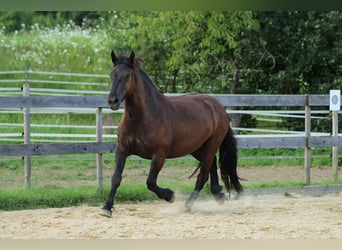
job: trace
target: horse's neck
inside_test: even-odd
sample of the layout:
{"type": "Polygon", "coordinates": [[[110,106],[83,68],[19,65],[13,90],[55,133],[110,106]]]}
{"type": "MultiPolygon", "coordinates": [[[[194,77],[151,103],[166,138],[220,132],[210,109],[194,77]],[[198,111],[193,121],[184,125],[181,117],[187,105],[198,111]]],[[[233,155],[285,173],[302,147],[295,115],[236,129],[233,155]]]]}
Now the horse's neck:
{"type": "Polygon", "coordinates": [[[152,118],[160,115],[159,110],[163,110],[162,109],[164,102],[164,95],[161,93],[149,83],[146,83],[140,78],[135,88],[134,92],[132,96],[126,99],[125,110],[127,113],[129,118],[133,120],[144,120],[147,118],[152,118]]]}

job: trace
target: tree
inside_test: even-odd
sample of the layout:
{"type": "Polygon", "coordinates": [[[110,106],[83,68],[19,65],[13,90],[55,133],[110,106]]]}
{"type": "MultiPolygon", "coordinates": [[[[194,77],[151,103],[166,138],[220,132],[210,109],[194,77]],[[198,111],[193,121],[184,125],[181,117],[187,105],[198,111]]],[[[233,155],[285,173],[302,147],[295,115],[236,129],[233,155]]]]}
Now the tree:
{"type": "MultiPolygon", "coordinates": [[[[268,71],[270,61],[263,61],[263,71],[267,77],[265,78],[264,93],[293,94],[328,94],[330,88],[340,88],[342,80],[342,13],[337,11],[324,12],[310,11],[305,11],[283,12],[258,12],[257,17],[260,22],[260,30],[264,40],[267,41],[266,47],[274,59],[274,67],[268,71]]],[[[286,119],[286,123],[290,130],[303,130],[304,123],[300,121],[292,119],[286,119]]],[[[313,124],[313,130],[325,131],[332,126],[325,121],[313,124]]]]}
{"type": "Polygon", "coordinates": [[[130,36],[128,40],[131,46],[138,49],[154,66],[159,75],[164,74],[160,71],[168,72],[168,77],[162,77],[172,81],[172,90],[175,90],[175,79],[179,79],[177,84],[183,86],[182,91],[191,91],[225,93],[236,93],[240,82],[244,76],[256,69],[263,51],[263,42],[258,36],[258,24],[254,18],[252,12],[197,12],[193,11],[187,12],[178,12],[164,12],[144,13],[135,16],[136,24],[130,31],[130,36]]]}
{"type": "Polygon", "coordinates": [[[144,67],[156,83],[166,92],[178,92],[233,93],[255,93],[254,89],[247,88],[249,79],[253,79],[252,75],[259,71],[258,66],[264,52],[264,44],[258,33],[259,27],[258,22],[254,17],[253,12],[233,12],[219,11],[215,12],[203,11],[169,11],[165,12],[138,12],[126,14],[126,31],[120,33],[120,41],[125,42],[147,61],[144,67]]]}
{"type": "Polygon", "coordinates": [[[261,24],[261,33],[265,41],[267,41],[267,49],[274,56],[275,64],[271,71],[268,71],[269,79],[269,92],[284,94],[288,94],[327,93],[330,88],[341,86],[342,60],[342,13],[334,11],[330,12],[303,11],[297,11],[293,12],[262,12],[257,14],[261,24]]]}

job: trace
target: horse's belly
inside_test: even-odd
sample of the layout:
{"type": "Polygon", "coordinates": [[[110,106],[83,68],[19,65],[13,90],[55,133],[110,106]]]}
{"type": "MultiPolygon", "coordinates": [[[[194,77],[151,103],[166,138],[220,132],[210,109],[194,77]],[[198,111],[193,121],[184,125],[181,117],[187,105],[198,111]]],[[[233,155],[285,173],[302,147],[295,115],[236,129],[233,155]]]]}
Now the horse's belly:
{"type": "Polygon", "coordinates": [[[194,152],[200,148],[205,142],[209,137],[209,133],[208,132],[204,133],[205,132],[201,133],[200,131],[196,131],[199,133],[187,133],[187,135],[181,136],[177,138],[174,139],[169,151],[168,158],[175,158],[190,154],[194,152]]]}
{"type": "Polygon", "coordinates": [[[153,150],[147,146],[139,140],[138,140],[134,143],[134,147],[133,144],[130,149],[131,154],[137,155],[145,159],[152,159],[154,152],[154,150],[153,150]]]}

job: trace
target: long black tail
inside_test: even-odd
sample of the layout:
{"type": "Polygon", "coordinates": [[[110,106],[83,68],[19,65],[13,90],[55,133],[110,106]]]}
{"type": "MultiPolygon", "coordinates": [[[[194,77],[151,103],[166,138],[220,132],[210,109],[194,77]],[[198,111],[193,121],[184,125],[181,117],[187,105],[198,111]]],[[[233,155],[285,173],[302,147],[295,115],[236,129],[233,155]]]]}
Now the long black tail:
{"type": "Polygon", "coordinates": [[[230,194],[230,190],[233,188],[239,193],[243,191],[243,189],[239,181],[240,178],[237,174],[237,160],[238,158],[237,153],[237,149],[236,140],[235,140],[233,131],[230,127],[219,149],[219,159],[221,175],[223,181],[226,189],[230,194]]]}

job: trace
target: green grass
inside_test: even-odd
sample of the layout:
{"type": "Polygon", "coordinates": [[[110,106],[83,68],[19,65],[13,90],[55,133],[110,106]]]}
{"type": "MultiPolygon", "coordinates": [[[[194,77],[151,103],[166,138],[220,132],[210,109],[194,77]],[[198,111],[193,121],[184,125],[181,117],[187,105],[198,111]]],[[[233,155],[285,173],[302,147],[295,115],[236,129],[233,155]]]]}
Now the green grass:
{"type": "MultiPolygon", "coordinates": [[[[97,188],[93,186],[65,187],[46,186],[43,188],[33,188],[28,190],[24,189],[8,190],[0,190],[0,209],[5,210],[17,210],[38,208],[57,207],[62,207],[75,206],[83,204],[94,205],[99,205],[106,200],[105,194],[108,194],[109,190],[108,187],[101,195],[97,188]]],[[[116,198],[116,202],[133,200],[136,201],[149,198],[142,191],[141,187],[132,185],[132,190],[128,196],[127,193],[127,188],[123,187],[120,191],[116,198]]]]}
{"type": "Polygon", "coordinates": [[[28,190],[24,189],[8,190],[0,190],[0,209],[7,210],[16,210],[37,208],[58,207],[63,207],[77,205],[84,203],[93,204],[100,201],[100,195],[96,191],[95,187],[86,187],[88,186],[80,187],[58,188],[54,186],[42,188],[35,188],[28,190]]]}
{"type": "MultiPolygon", "coordinates": [[[[0,190],[0,210],[16,210],[31,209],[55,207],[63,207],[76,206],[84,204],[95,206],[102,206],[104,203],[110,190],[110,186],[106,186],[101,194],[95,186],[60,187],[51,185],[39,188],[7,190],[0,190]]],[[[142,183],[138,184],[126,183],[121,185],[115,198],[115,202],[135,202],[153,200],[159,199],[156,195],[148,190],[145,184],[142,183]]],[[[178,192],[186,194],[191,192],[193,188],[193,185],[182,185],[172,184],[167,186],[178,192]]],[[[209,188],[206,187],[202,194],[205,194],[209,192],[209,188]]]]}

